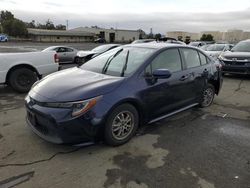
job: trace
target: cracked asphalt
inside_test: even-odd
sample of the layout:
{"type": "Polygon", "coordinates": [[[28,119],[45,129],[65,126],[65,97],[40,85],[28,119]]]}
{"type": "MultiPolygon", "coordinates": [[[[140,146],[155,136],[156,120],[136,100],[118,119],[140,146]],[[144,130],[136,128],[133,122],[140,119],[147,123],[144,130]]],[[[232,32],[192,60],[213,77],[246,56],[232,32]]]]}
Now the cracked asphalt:
{"type": "Polygon", "coordinates": [[[146,125],[139,129],[136,136],[128,143],[119,147],[110,147],[101,143],[97,144],[88,143],[84,145],[70,146],[50,144],[36,136],[27,126],[25,121],[24,94],[17,94],[8,87],[0,86],[0,188],[7,187],[18,187],[22,188],[37,187],[57,187],[116,188],[156,188],[160,187],[165,188],[250,188],[250,76],[226,76],[220,95],[216,97],[213,106],[204,109],[194,108],[164,120],[151,125],[146,125]]]}

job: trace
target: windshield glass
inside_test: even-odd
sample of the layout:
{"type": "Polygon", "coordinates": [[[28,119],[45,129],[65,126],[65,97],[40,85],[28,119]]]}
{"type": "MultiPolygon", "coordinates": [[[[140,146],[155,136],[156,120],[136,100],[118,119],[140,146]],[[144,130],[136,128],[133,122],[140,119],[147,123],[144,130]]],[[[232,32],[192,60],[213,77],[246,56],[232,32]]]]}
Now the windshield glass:
{"type": "Polygon", "coordinates": [[[205,45],[201,47],[201,49],[206,51],[209,46],[210,45],[205,45]]]}
{"type": "Polygon", "coordinates": [[[201,43],[199,42],[192,42],[188,45],[193,46],[197,46],[201,43]]]}
{"type": "Polygon", "coordinates": [[[109,45],[101,45],[103,46],[99,46],[91,50],[98,53],[102,53],[106,51],[112,47],[109,45]]]}
{"type": "Polygon", "coordinates": [[[207,49],[207,51],[223,51],[225,47],[225,45],[223,44],[217,44],[213,45],[210,45],[207,49]]]}
{"type": "Polygon", "coordinates": [[[250,52],[250,42],[246,42],[242,41],[244,42],[240,42],[233,47],[231,51],[238,52],[250,52]]]}
{"type": "Polygon", "coordinates": [[[144,63],[146,59],[156,51],[155,49],[144,48],[128,47],[122,47],[124,48],[119,47],[119,48],[114,49],[92,59],[86,63],[81,66],[82,69],[91,71],[104,74],[115,76],[128,76],[138,69],[138,67],[144,63]]]}

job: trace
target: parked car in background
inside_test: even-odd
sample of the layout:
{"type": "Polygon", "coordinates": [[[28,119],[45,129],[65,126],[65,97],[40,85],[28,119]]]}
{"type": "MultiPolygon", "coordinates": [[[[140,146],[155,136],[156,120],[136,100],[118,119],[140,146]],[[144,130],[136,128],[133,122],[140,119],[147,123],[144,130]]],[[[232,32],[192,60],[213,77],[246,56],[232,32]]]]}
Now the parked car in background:
{"type": "Polygon", "coordinates": [[[169,43],[178,44],[185,45],[187,44],[174,38],[168,37],[163,37],[161,38],[155,42],[160,42],[169,43]]]}
{"type": "Polygon", "coordinates": [[[230,50],[232,51],[227,51],[223,53],[219,56],[219,58],[223,63],[223,65],[222,69],[224,73],[241,74],[250,74],[250,39],[239,42],[230,50]]]}
{"type": "Polygon", "coordinates": [[[232,49],[233,45],[229,44],[211,44],[213,45],[209,45],[206,49],[205,52],[212,57],[216,59],[220,56],[219,55],[225,51],[228,51],[232,49]]]}
{"type": "Polygon", "coordinates": [[[0,42],[8,42],[8,36],[3,34],[0,34],[0,42]]]}
{"type": "Polygon", "coordinates": [[[207,50],[207,48],[212,44],[207,44],[202,46],[199,48],[205,51],[207,50]]]}
{"type": "Polygon", "coordinates": [[[78,53],[76,55],[75,59],[75,63],[80,64],[82,64],[95,57],[105,52],[115,48],[121,46],[120,44],[104,44],[106,45],[102,45],[95,48],[89,51],[78,51],[78,53]]]}
{"type": "Polygon", "coordinates": [[[106,43],[106,40],[103,38],[97,38],[97,39],[93,41],[96,43],[106,43]]]}
{"type": "Polygon", "coordinates": [[[156,40],[154,39],[138,39],[140,40],[136,40],[131,43],[133,44],[146,43],[152,42],[156,40]]]}
{"type": "Polygon", "coordinates": [[[148,123],[153,123],[189,108],[199,105],[202,107],[206,107],[212,104],[215,94],[219,93],[222,83],[222,77],[217,73],[221,71],[216,66],[212,59],[199,49],[188,46],[172,44],[158,43],[143,43],[141,44],[133,44],[121,46],[96,57],[81,66],[62,71],[48,76],[34,85],[25,100],[27,112],[27,121],[32,130],[38,135],[49,142],[58,143],[81,143],[85,141],[93,140],[93,141],[104,138],[105,142],[110,145],[115,146],[123,144],[131,139],[139,126],[148,123]]]}
{"type": "Polygon", "coordinates": [[[6,84],[10,86],[15,90],[19,92],[28,92],[33,84],[39,79],[43,76],[54,72],[58,70],[58,58],[56,52],[52,51],[46,52],[38,52],[16,53],[0,53],[0,84],[6,84]]]}
{"type": "Polygon", "coordinates": [[[189,43],[190,46],[197,47],[199,48],[207,44],[206,42],[200,41],[196,41],[189,43]]]}
{"type": "Polygon", "coordinates": [[[43,52],[52,51],[53,51],[57,52],[59,60],[59,64],[63,64],[74,63],[75,58],[78,51],[74,48],[66,46],[51,46],[43,50],[43,52]]]}

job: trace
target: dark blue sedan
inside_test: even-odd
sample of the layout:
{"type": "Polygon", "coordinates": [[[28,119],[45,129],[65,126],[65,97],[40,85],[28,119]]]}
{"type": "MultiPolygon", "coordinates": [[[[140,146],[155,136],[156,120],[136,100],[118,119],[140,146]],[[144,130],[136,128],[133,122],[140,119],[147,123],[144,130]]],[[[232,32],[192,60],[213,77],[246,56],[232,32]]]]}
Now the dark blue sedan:
{"type": "Polygon", "coordinates": [[[114,146],[124,144],[132,138],[139,126],[148,123],[152,123],[192,107],[199,105],[202,107],[208,107],[213,101],[214,95],[219,93],[222,82],[221,71],[219,66],[209,57],[200,50],[194,47],[172,44],[148,44],[132,44],[119,47],[105,53],[89,61],[80,67],[73,68],[49,75],[40,81],[35,83],[26,98],[27,121],[33,131],[38,135],[49,142],[58,143],[80,143],[86,141],[104,139],[107,144],[114,146]]]}

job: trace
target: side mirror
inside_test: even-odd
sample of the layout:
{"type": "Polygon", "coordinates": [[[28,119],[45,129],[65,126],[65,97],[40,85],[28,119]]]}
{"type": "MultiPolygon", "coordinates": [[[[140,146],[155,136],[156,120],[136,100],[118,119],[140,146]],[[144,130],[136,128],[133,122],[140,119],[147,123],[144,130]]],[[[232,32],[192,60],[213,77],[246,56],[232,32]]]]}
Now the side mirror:
{"type": "Polygon", "coordinates": [[[171,77],[172,74],[171,73],[168,69],[157,69],[153,71],[153,77],[159,79],[166,79],[170,77],[171,77]]]}

